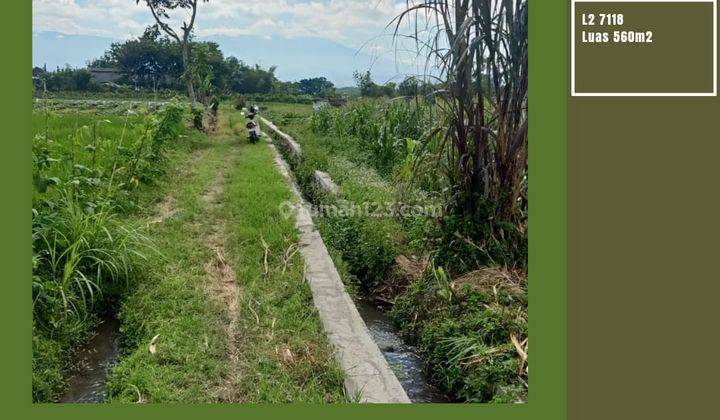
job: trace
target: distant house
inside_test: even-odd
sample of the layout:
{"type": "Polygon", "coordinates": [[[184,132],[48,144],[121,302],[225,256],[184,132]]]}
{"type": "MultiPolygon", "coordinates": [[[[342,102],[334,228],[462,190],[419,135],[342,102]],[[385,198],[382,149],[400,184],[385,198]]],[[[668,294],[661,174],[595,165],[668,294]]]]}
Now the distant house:
{"type": "Polygon", "coordinates": [[[342,107],[346,105],[348,100],[347,97],[332,97],[328,99],[329,104],[334,107],[342,107]]]}
{"type": "Polygon", "coordinates": [[[112,68],[96,67],[92,67],[88,69],[91,74],[91,81],[97,83],[114,83],[122,78],[123,74],[120,70],[112,68]]]}

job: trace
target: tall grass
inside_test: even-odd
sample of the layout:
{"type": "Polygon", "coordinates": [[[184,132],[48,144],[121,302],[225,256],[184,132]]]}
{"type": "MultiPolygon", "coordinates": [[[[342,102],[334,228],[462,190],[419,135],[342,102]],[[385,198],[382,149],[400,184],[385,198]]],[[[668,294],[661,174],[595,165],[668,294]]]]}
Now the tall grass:
{"type": "Polygon", "coordinates": [[[134,208],[133,191],[142,183],[151,183],[154,177],[161,172],[161,163],[166,145],[177,137],[183,125],[184,108],[174,103],[168,105],[160,112],[141,115],[131,112],[122,117],[91,117],[77,113],[53,114],[49,111],[34,115],[32,231],[33,249],[33,277],[32,284],[34,349],[33,368],[33,398],[37,401],[52,400],[62,387],[62,370],[67,367],[69,351],[93,329],[98,313],[109,312],[114,298],[133,284],[153,246],[141,229],[123,222],[119,214],[134,208]],[[55,357],[39,357],[43,348],[55,357]]]}
{"type": "Polygon", "coordinates": [[[527,267],[527,215],[528,91],[528,12],[526,0],[407,0],[405,8],[390,25],[397,40],[408,39],[415,43],[418,55],[427,61],[428,77],[435,80],[438,117],[426,136],[441,136],[440,148],[419,155],[419,160],[436,162],[448,188],[446,199],[448,212],[441,224],[441,235],[433,263],[449,268],[454,281],[438,281],[440,268],[428,270],[397,299],[391,314],[402,330],[424,353],[432,379],[460,400],[474,402],[527,402],[527,292],[525,274],[502,268],[483,267],[489,265],[527,267]]]}

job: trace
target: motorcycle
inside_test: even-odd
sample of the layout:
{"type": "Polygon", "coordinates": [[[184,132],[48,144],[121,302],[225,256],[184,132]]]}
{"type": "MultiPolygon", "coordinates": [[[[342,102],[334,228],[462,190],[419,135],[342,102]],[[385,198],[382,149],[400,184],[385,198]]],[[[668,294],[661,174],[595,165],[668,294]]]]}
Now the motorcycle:
{"type": "Polygon", "coordinates": [[[256,106],[251,106],[251,107],[247,116],[249,120],[246,125],[246,127],[248,130],[248,138],[250,143],[253,144],[257,143],[260,139],[260,129],[258,121],[255,120],[258,110],[256,106]]]}

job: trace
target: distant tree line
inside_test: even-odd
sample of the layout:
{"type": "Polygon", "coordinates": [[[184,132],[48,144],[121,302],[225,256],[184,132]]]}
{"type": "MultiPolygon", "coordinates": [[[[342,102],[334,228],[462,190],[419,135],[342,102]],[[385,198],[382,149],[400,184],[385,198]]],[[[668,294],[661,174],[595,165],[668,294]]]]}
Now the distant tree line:
{"type": "Polygon", "coordinates": [[[37,88],[53,91],[66,90],[94,90],[102,88],[93,82],[91,70],[98,68],[108,68],[116,70],[123,76],[116,82],[137,88],[153,90],[162,89],[183,90],[187,84],[186,79],[191,78],[199,100],[214,94],[267,94],[290,95],[335,96],[335,86],[324,77],[307,78],[294,82],[282,82],[275,76],[276,66],[262,68],[257,65],[249,65],[232,56],[225,57],[218,44],[214,42],[190,42],[191,54],[186,68],[184,70],[181,45],[166,36],[155,25],[147,28],[141,37],[111,44],[110,48],[100,57],[89,62],[88,69],[77,69],[67,68],[49,72],[41,71],[32,71],[37,88]]]}
{"type": "Polygon", "coordinates": [[[48,72],[40,68],[33,69],[33,80],[36,88],[42,90],[44,89],[52,91],[84,91],[91,90],[93,87],[91,80],[91,73],[86,69],[75,69],[68,67],[64,68],[58,68],[53,72],[48,72]]]}
{"type": "Polygon", "coordinates": [[[36,89],[54,91],[75,91],[102,90],[103,86],[93,81],[91,70],[101,68],[114,69],[122,75],[116,83],[131,86],[137,89],[155,90],[165,89],[181,91],[188,87],[187,78],[191,80],[198,100],[205,101],[213,95],[254,94],[267,94],[287,96],[303,95],[315,97],[331,97],[354,94],[366,97],[386,97],[427,95],[437,87],[415,77],[408,77],[398,84],[391,82],[380,84],[375,83],[369,71],[353,73],[357,88],[337,90],[333,83],[324,77],[314,77],[291,82],[279,80],[276,76],[276,65],[265,68],[255,65],[249,65],[232,56],[225,57],[218,43],[190,41],[189,47],[191,51],[186,67],[183,63],[182,45],[162,33],[157,25],[148,27],[139,38],[113,43],[102,56],[89,62],[88,69],[74,69],[69,67],[50,72],[33,70],[36,89]]]}
{"type": "Polygon", "coordinates": [[[361,72],[355,71],[354,78],[360,95],[364,97],[395,97],[399,96],[410,97],[421,95],[428,95],[434,91],[437,87],[431,83],[414,76],[407,76],[401,83],[387,82],[381,85],[374,82],[371,75],[370,71],[361,72]]]}

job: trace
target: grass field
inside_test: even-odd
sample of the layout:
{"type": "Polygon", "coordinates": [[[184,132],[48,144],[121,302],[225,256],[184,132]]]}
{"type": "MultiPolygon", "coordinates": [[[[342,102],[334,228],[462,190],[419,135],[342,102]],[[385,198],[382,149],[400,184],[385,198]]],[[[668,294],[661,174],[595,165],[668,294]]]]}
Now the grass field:
{"type": "MultiPolygon", "coordinates": [[[[343,402],[342,375],[333,358],[313,306],[308,286],[303,281],[303,264],[295,250],[297,238],[293,220],[279,217],[280,203],[290,197],[288,186],[274,167],[270,148],[264,144],[250,145],[231,128],[239,120],[233,109],[222,107],[217,132],[207,134],[188,129],[165,150],[159,175],[132,190],[130,198],[134,204],[117,215],[125,226],[138,226],[152,242],[153,250],[142,263],[142,273],[130,283],[129,287],[88,309],[88,315],[115,308],[121,322],[122,353],[108,380],[109,401],[126,402],[343,402]],[[155,354],[148,349],[155,336],[155,354]]],[[[84,316],[80,322],[85,332],[62,344],[53,363],[48,363],[38,346],[35,368],[37,387],[36,400],[53,400],[59,393],[70,366],[66,360],[94,328],[94,321],[84,316]],[[52,372],[53,384],[40,380],[41,371],[52,372]]],[[[66,139],[75,137],[75,120],[80,127],[94,121],[83,115],[66,113],[51,116],[49,133],[67,149],[66,139]]],[[[139,117],[106,117],[101,137],[110,139],[125,129],[126,137],[141,136],[144,121],[139,117]]],[[[43,115],[35,115],[35,132],[45,128],[43,115]]],[[[43,337],[42,343],[53,341],[43,337]]]]}

